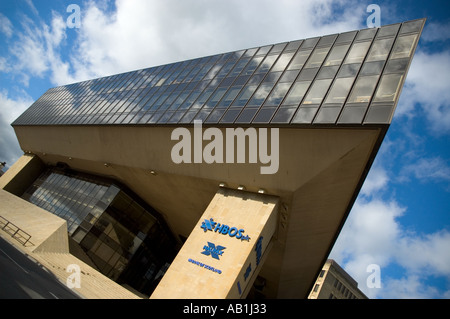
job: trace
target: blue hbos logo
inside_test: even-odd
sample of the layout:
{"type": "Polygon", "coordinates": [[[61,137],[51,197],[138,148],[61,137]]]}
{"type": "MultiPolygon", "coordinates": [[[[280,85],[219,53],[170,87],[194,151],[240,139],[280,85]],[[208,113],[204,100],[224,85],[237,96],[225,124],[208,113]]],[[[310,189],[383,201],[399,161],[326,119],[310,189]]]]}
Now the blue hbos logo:
{"type": "Polygon", "coordinates": [[[228,234],[230,237],[234,237],[237,239],[249,241],[250,239],[249,235],[244,236],[243,233],[246,232],[242,229],[238,229],[235,227],[230,227],[227,225],[214,222],[213,218],[208,219],[205,219],[201,226],[200,226],[204,231],[205,232],[209,230],[210,231],[218,232],[218,233],[226,235],[228,234]]]}
{"type": "Polygon", "coordinates": [[[210,242],[209,241],[207,246],[206,244],[203,248],[205,250],[201,253],[208,256],[211,255],[213,259],[214,258],[218,260],[219,260],[219,256],[222,256],[223,252],[223,249],[226,249],[226,247],[218,245],[219,246],[215,246],[215,244],[210,242]]]}

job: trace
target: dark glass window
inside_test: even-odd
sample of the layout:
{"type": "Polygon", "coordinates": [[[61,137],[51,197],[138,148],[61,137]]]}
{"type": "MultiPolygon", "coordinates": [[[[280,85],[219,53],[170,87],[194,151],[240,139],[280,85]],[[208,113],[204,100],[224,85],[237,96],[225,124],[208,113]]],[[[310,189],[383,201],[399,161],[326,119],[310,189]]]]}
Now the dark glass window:
{"type": "MultiPolygon", "coordinates": [[[[158,271],[162,275],[174,257],[176,252],[174,239],[160,216],[154,209],[147,205],[126,188],[116,185],[113,181],[94,176],[58,168],[49,168],[40,175],[28,190],[24,193],[23,198],[67,220],[68,231],[74,241],[84,251],[82,259],[90,258],[89,264],[108,277],[120,284],[126,284],[143,293],[150,295],[153,290],[158,271]],[[148,273],[148,269],[156,269],[152,274],[148,273]]],[[[78,256],[79,249],[71,252],[78,256]]]]}

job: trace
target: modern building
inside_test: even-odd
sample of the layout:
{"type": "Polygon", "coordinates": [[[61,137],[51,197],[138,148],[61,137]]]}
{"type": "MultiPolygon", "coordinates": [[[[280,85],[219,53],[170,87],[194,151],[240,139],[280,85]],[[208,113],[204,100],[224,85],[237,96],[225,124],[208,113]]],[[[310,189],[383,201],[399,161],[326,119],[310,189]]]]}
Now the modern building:
{"type": "Polygon", "coordinates": [[[324,265],[317,278],[313,288],[309,294],[308,299],[367,299],[367,296],[358,288],[358,284],[345,270],[341,268],[337,262],[329,258],[324,265]]]}
{"type": "Polygon", "coordinates": [[[307,298],[349,213],[392,120],[404,81],[425,22],[420,19],[385,26],[317,37],[236,51],[119,74],[49,89],[20,116],[12,124],[24,154],[0,179],[0,187],[66,220],[71,252],[112,280],[154,298],[307,298]]]}

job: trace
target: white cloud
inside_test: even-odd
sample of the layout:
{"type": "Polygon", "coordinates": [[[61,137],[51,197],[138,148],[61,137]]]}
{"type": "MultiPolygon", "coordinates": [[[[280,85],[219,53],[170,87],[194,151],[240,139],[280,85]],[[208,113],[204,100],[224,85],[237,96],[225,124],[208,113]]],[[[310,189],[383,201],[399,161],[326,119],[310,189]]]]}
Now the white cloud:
{"type": "Polygon", "coordinates": [[[374,165],[371,169],[364,183],[360,193],[363,195],[368,196],[376,193],[376,192],[384,189],[388,182],[388,178],[386,170],[384,169],[380,166],[374,165]]]}
{"type": "Polygon", "coordinates": [[[396,112],[396,116],[400,116],[404,115],[409,117],[416,116],[420,113],[417,108],[419,104],[428,121],[428,126],[432,132],[438,135],[446,134],[450,133],[450,91],[447,84],[450,83],[450,51],[441,51],[433,53],[428,53],[418,50],[414,56],[396,112]]]}
{"type": "Polygon", "coordinates": [[[448,32],[450,29],[450,23],[441,23],[432,21],[428,21],[423,31],[422,38],[424,40],[428,42],[443,41],[450,39],[450,33],[448,32]]]}
{"type": "Polygon", "coordinates": [[[421,279],[421,277],[416,275],[406,276],[399,279],[388,278],[383,284],[383,298],[388,299],[427,299],[446,298],[435,287],[425,285],[421,279]]]}
{"type": "Polygon", "coordinates": [[[450,166],[440,157],[434,157],[430,158],[420,158],[417,162],[404,166],[400,172],[400,176],[404,179],[408,179],[411,175],[418,179],[422,181],[450,181],[450,166]]]}
{"type": "Polygon", "coordinates": [[[13,27],[11,21],[5,16],[1,13],[0,14],[0,32],[4,34],[8,37],[11,37],[13,33],[13,27]]]}
{"type": "Polygon", "coordinates": [[[22,82],[27,86],[30,77],[43,77],[49,70],[53,78],[57,78],[54,70],[58,70],[55,66],[62,64],[59,54],[59,48],[62,42],[66,38],[65,31],[66,26],[61,16],[54,13],[50,26],[44,23],[36,24],[33,20],[26,16],[22,16],[22,30],[17,33],[17,40],[12,43],[9,50],[11,55],[6,59],[11,66],[9,70],[21,75],[23,79],[22,82]]]}
{"type": "Polygon", "coordinates": [[[438,276],[450,283],[450,249],[450,231],[443,230],[428,234],[420,235],[406,230],[401,226],[399,218],[408,212],[407,208],[401,206],[394,200],[383,200],[376,198],[368,200],[362,195],[356,202],[330,255],[334,259],[359,283],[359,288],[370,298],[441,298],[443,294],[450,295],[450,290],[442,292],[428,284],[426,280],[428,276],[438,276]],[[367,267],[372,264],[380,265],[381,273],[381,288],[368,287],[367,280],[370,274],[367,267]],[[404,275],[400,279],[387,276],[383,274],[383,269],[393,265],[404,269],[404,275]]]}

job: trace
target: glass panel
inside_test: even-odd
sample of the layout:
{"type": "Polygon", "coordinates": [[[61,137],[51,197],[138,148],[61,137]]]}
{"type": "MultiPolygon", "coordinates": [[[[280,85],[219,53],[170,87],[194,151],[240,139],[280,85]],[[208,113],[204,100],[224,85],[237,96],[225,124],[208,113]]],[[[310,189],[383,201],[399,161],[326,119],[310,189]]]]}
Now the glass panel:
{"type": "Polygon", "coordinates": [[[206,123],[217,123],[225,112],[227,110],[225,109],[215,109],[209,116],[206,121],[206,123]]]}
{"type": "Polygon", "coordinates": [[[310,124],[314,117],[317,111],[318,107],[300,107],[293,120],[292,123],[305,124],[310,124]]]}
{"type": "Polygon", "coordinates": [[[283,75],[280,80],[280,82],[290,82],[292,83],[297,77],[299,73],[299,70],[293,70],[289,71],[286,71],[283,75]]]}
{"type": "Polygon", "coordinates": [[[251,85],[244,87],[244,88],[234,102],[232,106],[244,106],[250,98],[256,89],[257,87],[257,85],[251,85]]]}
{"type": "Polygon", "coordinates": [[[259,49],[257,48],[251,48],[253,49],[249,49],[245,52],[244,56],[248,57],[252,57],[256,52],[259,49]]]}
{"type": "Polygon", "coordinates": [[[337,76],[338,77],[354,77],[357,73],[361,64],[347,64],[342,66],[337,76]]]}
{"type": "Polygon", "coordinates": [[[377,31],[377,28],[369,28],[371,29],[366,29],[359,31],[357,37],[356,36],[356,41],[370,39],[372,39],[377,31]]]}
{"type": "Polygon", "coordinates": [[[390,36],[395,36],[400,26],[400,24],[396,24],[394,25],[390,25],[381,27],[377,35],[377,38],[381,37],[390,36]]]}
{"type": "Polygon", "coordinates": [[[344,62],[345,64],[354,63],[361,63],[366,55],[367,52],[370,45],[370,42],[362,42],[358,43],[354,43],[350,50],[350,51],[344,62]]]}
{"type": "Polygon", "coordinates": [[[290,83],[279,83],[274,89],[266,100],[264,104],[264,106],[278,106],[281,102],[285,96],[291,85],[290,83]]]}
{"type": "Polygon", "coordinates": [[[257,53],[256,55],[266,55],[270,50],[272,46],[273,45],[268,45],[270,46],[265,46],[260,48],[257,53]]]}
{"type": "Polygon", "coordinates": [[[354,78],[339,78],[334,82],[332,87],[324,103],[327,104],[334,103],[343,104],[348,95],[348,93],[353,83],[354,78]]]}
{"type": "Polygon", "coordinates": [[[273,53],[280,53],[284,48],[287,44],[288,43],[282,43],[274,45],[271,51],[270,50],[271,55],[273,53]]]}
{"type": "Polygon", "coordinates": [[[326,47],[327,48],[316,48],[313,52],[310,58],[305,66],[305,68],[311,68],[320,67],[326,56],[330,48],[326,47]]]}
{"type": "Polygon", "coordinates": [[[255,93],[251,100],[249,101],[248,105],[251,106],[260,106],[264,101],[270,92],[274,84],[272,83],[264,83],[266,84],[262,84],[255,93]]]}
{"type": "Polygon", "coordinates": [[[298,81],[313,80],[319,69],[320,68],[316,68],[312,69],[306,69],[302,70],[297,80],[298,81]]]}
{"type": "Polygon", "coordinates": [[[393,44],[394,38],[387,38],[389,39],[375,40],[367,58],[367,61],[371,61],[386,60],[387,57],[393,44]]]}
{"type": "Polygon", "coordinates": [[[293,85],[291,90],[287,96],[283,104],[288,105],[298,105],[301,101],[309,86],[311,82],[312,81],[303,81],[301,82],[297,82],[293,85]]]}
{"type": "Polygon", "coordinates": [[[281,76],[282,72],[271,72],[265,77],[263,82],[276,82],[279,78],[281,76]]]}
{"type": "Polygon", "coordinates": [[[348,32],[340,34],[337,39],[335,43],[336,44],[342,43],[351,42],[355,36],[357,32],[358,31],[351,31],[353,32],[348,32]]]}
{"type": "Polygon", "coordinates": [[[389,60],[385,70],[385,73],[396,73],[405,72],[409,62],[409,59],[407,58],[405,59],[401,59],[389,60]]]}
{"type": "Polygon", "coordinates": [[[312,48],[316,45],[320,38],[321,37],[317,37],[315,38],[311,38],[304,40],[303,45],[302,43],[301,49],[312,48]]]}
{"type": "Polygon", "coordinates": [[[403,23],[402,28],[401,26],[400,34],[407,33],[415,32],[419,32],[422,26],[423,22],[423,20],[415,20],[417,21],[412,21],[403,23]]]}
{"type": "Polygon", "coordinates": [[[239,107],[239,109],[235,108],[237,109],[228,109],[227,111],[221,120],[220,123],[233,123],[239,114],[241,110],[239,107]]]}
{"type": "Polygon", "coordinates": [[[276,71],[283,71],[286,67],[292,58],[294,54],[293,52],[289,52],[291,53],[286,53],[282,54],[278,60],[275,64],[271,71],[273,72],[276,71]]]}
{"type": "Polygon", "coordinates": [[[289,123],[293,115],[297,109],[296,107],[289,107],[281,106],[278,110],[271,122],[272,123],[289,123]]]}
{"type": "Polygon", "coordinates": [[[341,109],[341,107],[321,107],[314,121],[314,123],[335,123],[341,109]]]}
{"type": "Polygon", "coordinates": [[[294,41],[289,43],[285,50],[286,51],[288,51],[297,50],[300,46],[303,41],[304,40],[297,40],[299,41],[294,41]]]}
{"type": "Polygon", "coordinates": [[[330,54],[324,64],[324,66],[329,66],[342,64],[341,63],[350,46],[349,44],[346,45],[344,45],[334,46],[331,51],[330,54]]]}
{"type": "Polygon", "coordinates": [[[263,57],[259,56],[261,57],[257,57],[253,58],[245,68],[241,74],[242,75],[251,75],[256,69],[259,65],[263,59],[263,57]]]}
{"type": "Polygon", "coordinates": [[[344,108],[338,121],[338,123],[352,123],[361,124],[366,111],[366,106],[359,107],[355,107],[351,106],[353,107],[344,107],[344,108]]]}
{"type": "Polygon", "coordinates": [[[334,78],[338,70],[339,66],[330,66],[328,67],[322,67],[317,77],[317,79],[334,78]]]}
{"type": "Polygon", "coordinates": [[[391,102],[395,101],[399,92],[400,88],[401,81],[404,75],[398,74],[389,74],[383,76],[381,80],[380,85],[375,95],[374,102],[385,102],[389,101],[391,102]]]}
{"type": "Polygon", "coordinates": [[[377,75],[375,76],[370,76],[362,77],[358,78],[355,84],[351,94],[348,100],[348,103],[356,103],[369,102],[372,96],[372,95],[377,83],[378,77],[377,75]]]}
{"type": "Polygon", "coordinates": [[[238,86],[240,87],[234,87],[230,88],[218,106],[219,107],[229,106],[241,90],[242,87],[238,86]]]}
{"type": "Polygon", "coordinates": [[[260,110],[253,121],[251,122],[258,123],[268,123],[277,109],[276,107],[271,107],[267,108],[263,108],[261,109],[260,110]]]}
{"type": "Polygon", "coordinates": [[[250,58],[246,57],[248,58],[242,58],[235,66],[231,72],[228,76],[238,76],[250,60],[250,58]]]}
{"type": "Polygon", "coordinates": [[[368,112],[364,121],[364,123],[389,123],[391,119],[392,116],[393,106],[373,106],[371,107],[370,107],[368,112]]]}
{"type": "Polygon", "coordinates": [[[405,58],[410,57],[414,47],[415,41],[418,35],[416,34],[414,35],[402,36],[397,38],[393,51],[391,55],[391,59],[401,58],[405,58]]]}
{"type": "Polygon", "coordinates": [[[305,62],[308,58],[312,51],[313,50],[300,50],[302,51],[298,51],[288,68],[288,70],[297,69],[301,69],[305,62]]]}
{"type": "Polygon", "coordinates": [[[252,119],[258,110],[258,108],[245,108],[242,112],[239,117],[236,121],[236,123],[250,123],[252,119]]]}
{"type": "Polygon", "coordinates": [[[384,63],[384,61],[375,61],[377,62],[372,62],[364,63],[363,67],[362,67],[360,75],[364,76],[367,75],[378,75],[381,73],[384,63]]]}
{"type": "Polygon", "coordinates": [[[331,83],[332,79],[326,79],[324,80],[316,80],[313,84],[303,103],[304,104],[320,104],[322,101],[331,83]]]}
{"type": "Polygon", "coordinates": [[[332,35],[324,36],[320,39],[320,40],[317,45],[318,47],[327,46],[331,46],[336,38],[337,38],[337,34],[332,35]]]}
{"type": "Polygon", "coordinates": [[[259,67],[256,72],[257,73],[264,73],[268,72],[277,58],[279,56],[276,54],[274,55],[270,55],[266,57],[266,58],[259,67]]]}

